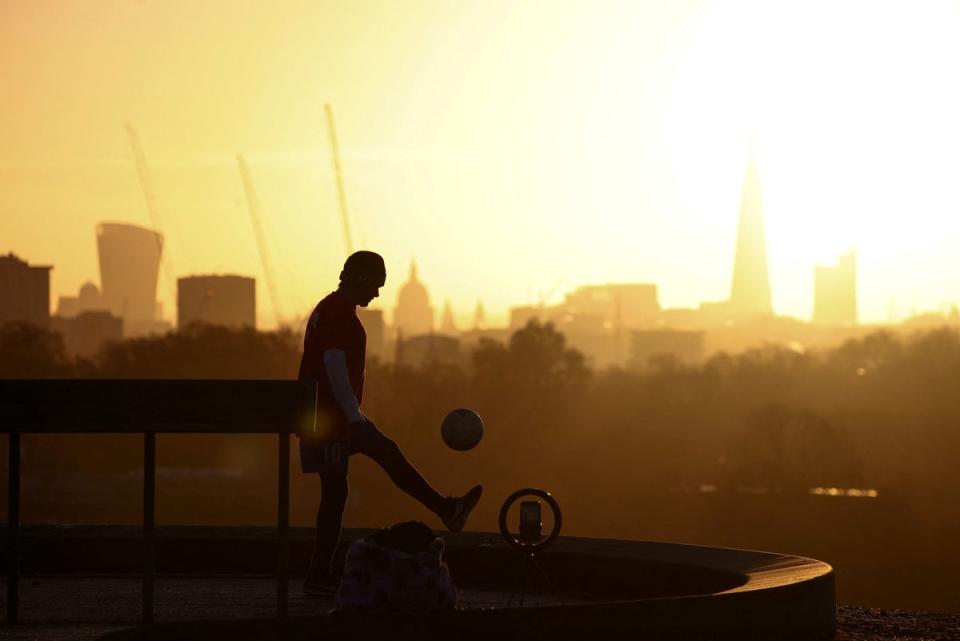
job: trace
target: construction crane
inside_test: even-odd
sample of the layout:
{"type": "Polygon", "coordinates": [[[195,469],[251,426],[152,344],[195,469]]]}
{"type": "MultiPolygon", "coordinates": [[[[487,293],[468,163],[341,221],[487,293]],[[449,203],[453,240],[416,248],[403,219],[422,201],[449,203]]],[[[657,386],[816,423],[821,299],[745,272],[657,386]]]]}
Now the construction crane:
{"type": "Polygon", "coordinates": [[[159,209],[145,157],[138,133],[130,122],[125,125],[134,158],[139,179],[152,225],[156,234],[159,258],[164,265],[165,276],[172,293],[172,300],[176,301],[175,281],[173,276],[171,261],[163,257],[163,242],[161,234],[160,217],[159,209]]]}
{"type": "Polygon", "coordinates": [[[544,309],[546,301],[550,299],[560,286],[561,286],[565,279],[565,277],[562,277],[557,280],[549,290],[545,294],[542,290],[539,295],[539,307],[542,311],[544,309]]]}
{"type": "Polygon", "coordinates": [[[348,255],[353,253],[353,246],[345,192],[342,174],[340,156],[336,133],[334,118],[332,107],[328,102],[324,106],[326,114],[331,147],[332,159],[336,182],[344,235],[346,247],[348,255]]]}
{"type": "Polygon", "coordinates": [[[246,199],[251,218],[256,240],[274,315],[277,326],[281,326],[281,313],[279,305],[279,298],[276,288],[276,281],[269,255],[266,237],[264,233],[262,222],[262,212],[260,204],[247,163],[241,154],[237,154],[236,156],[246,199]]]}

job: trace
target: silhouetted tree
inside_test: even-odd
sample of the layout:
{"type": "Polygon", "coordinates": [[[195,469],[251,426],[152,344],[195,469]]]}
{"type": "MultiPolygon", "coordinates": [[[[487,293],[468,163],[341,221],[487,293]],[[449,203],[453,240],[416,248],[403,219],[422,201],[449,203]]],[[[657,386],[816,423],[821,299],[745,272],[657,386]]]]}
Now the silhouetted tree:
{"type": "MultiPolygon", "coordinates": [[[[658,506],[660,519],[677,510],[674,490],[712,484],[726,488],[753,484],[802,494],[811,486],[856,486],[909,488],[919,496],[953,496],[960,488],[955,457],[960,448],[960,396],[954,392],[960,373],[960,334],[951,328],[909,335],[877,332],[833,349],[804,352],[771,345],[737,354],[717,354],[698,367],[663,359],[642,370],[616,369],[592,372],[553,326],[534,322],[514,333],[506,344],[482,339],[467,366],[402,367],[369,360],[363,408],[447,492],[482,478],[491,497],[504,496],[524,485],[544,486],[558,494],[582,534],[654,536],[640,527],[637,515],[658,506]],[[439,437],[440,421],[449,409],[462,406],[477,409],[487,425],[484,441],[466,456],[448,451],[439,437]]],[[[156,378],[295,378],[302,342],[291,332],[261,332],[198,325],[164,336],[129,339],[107,347],[90,363],[70,361],[58,336],[37,328],[9,326],[0,331],[0,377],[85,376],[156,378]]],[[[218,513],[225,523],[271,517],[270,496],[261,490],[272,478],[276,458],[273,441],[267,438],[164,435],[158,465],[185,470],[229,469],[231,481],[186,474],[178,486],[192,495],[207,486],[214,492],[246,493],[242,505],[218,513]]],[[[85,436],[73,443],[59,437],[26,443],[32,469],[74,470],[79,480],[91,469],[129,472],[138,465],[141,443],[136,439],[109,441],[85,436]],[[109,452],[111,468],[91,453],[109,452]]],[[[381,489],[380,471],[357,459],[355,486],[348,519],[355,525],[384,525],[409,518],[412,507],[403,497],[384,502],[378,491],[363,489],[368,479],[381,489]]],[[[926,527],[960,535],[960,525],[947,509],[932,502],[926,527]]],[[[478,522],[491,527],[498,504],[481,504],[478,522]]],[[[301,492],[316,492],[316,480],[296,477],[301,492]]],[[[180,497],[174,502],[188,521],[194,504],[180,497]]],[[[693,536],[700,526],[676,516],[686,529],[693,536]]],[[[58,505],[53,492],[47,504],[58,505]]]]}
{"type": "Polygon", "coordinates": [[[474,377],[477,382],[497,387],[501,383],[513,389],[514,393],[529,393],[536,390],[554,393],[575,393],[581,390],[591,375],[582,353],[566,346],[565,337],[555,329],[552,323],[542,324],[532,319],[525,327],[515,332],[506,347],[492,340],[482,340],[473,354],[474,377]]]}
{"type": "Polygon", "coordinates": [[[860,487],[863,482],[858,458],[846,432],[832,425],[821,416],[807,410],[794,410],[780,404],[768,404],[754,410],[748,418],[747,426],[733,441],[729,454],[735,475],[732,480],[735,486],[761,486],[771,490],[805,493],[812,487],[838,486],[843,487],[860,487]]]}
{"type": "Polygon", "coordinates": [[[64,378],[74,376],[74,365],[67,355],[63,339],[59,334],[29,323],[11,322],[0,325],[0,378],[64,378]]]}
{"type": "Polygon", "coordinates": [[[98,371],[101,376],[113,378],[258,379],[287,379],[296,377],[301,348],[299,339],[289,329],[272,332],[259,332],[251,328],[236,329],[195,323],[182,330],[164,335],[130,339],[106,346],[98,355],[98,371]]]}

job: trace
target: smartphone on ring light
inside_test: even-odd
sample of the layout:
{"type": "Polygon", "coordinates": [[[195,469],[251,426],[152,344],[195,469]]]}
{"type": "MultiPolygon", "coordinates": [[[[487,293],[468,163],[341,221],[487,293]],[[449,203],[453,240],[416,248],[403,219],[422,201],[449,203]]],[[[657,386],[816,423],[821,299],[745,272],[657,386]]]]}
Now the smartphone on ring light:
{"type": "Polygon", "coordinates": [[[541,501],[537,500],[521,501],[520,513],[519,538],[524,541],[535,541],[542,538],[542,506],[541,501]]]}

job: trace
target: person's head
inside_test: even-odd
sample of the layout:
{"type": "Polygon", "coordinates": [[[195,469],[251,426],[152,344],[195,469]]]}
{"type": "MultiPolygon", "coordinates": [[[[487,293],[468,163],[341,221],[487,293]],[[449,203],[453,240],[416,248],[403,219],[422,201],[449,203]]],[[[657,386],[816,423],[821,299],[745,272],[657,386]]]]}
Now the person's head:
{"type": "Polygon", "coordinates": [[[379,295],[379,289],[384,285],[386,277],[385,265],[382,257],[374,252],[361,250],[354,253],[348,257],[340,274],[340,281],[339,290],[354,304],[365,307],[375,298],[379,295]]]}

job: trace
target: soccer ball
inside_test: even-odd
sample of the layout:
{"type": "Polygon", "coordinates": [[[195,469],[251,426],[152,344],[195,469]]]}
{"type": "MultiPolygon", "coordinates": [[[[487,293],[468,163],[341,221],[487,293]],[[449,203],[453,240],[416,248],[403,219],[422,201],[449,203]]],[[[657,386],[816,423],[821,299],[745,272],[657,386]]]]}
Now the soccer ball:
{"type": "Polygon", "coordinates": [[[446,445],[455,450],[462,451],[470,450],[479,443],[483,435],[483,423],[481,418],[475,411],[465,408],[458,408],[449,412],[442,421],[441,434],[446,445]]]}

